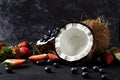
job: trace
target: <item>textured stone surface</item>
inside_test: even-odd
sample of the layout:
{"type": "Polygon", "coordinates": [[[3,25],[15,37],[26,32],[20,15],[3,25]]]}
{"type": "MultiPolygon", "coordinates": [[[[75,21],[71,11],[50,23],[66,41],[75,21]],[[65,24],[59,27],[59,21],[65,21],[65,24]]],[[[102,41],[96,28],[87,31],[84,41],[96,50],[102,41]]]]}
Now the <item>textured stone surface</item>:
{"type": "Polygon", "coordinates": [[[109,22],[109,27],[111,35],[112,41],[115,42],[120,40],[120,33],[119,28],[120,22],[120,18],[119,13],[120,15],[120,8],[119,10],[120,4],[120,0],[74,0],[76,1],[72,0],[37,0],[0,0],[0,41],[20,41],[22,40],[35,41],[35,42],[42,37],[43,34],[48,33],[46,32],[50,29],[55,29],[53,28],[58,27],[54,24],[59,23],[60,20],[68,20],[75,19],[79,21],[86,20],[84,19],[91,18],[96,18],[99,16],[103,15],[110,23],[109,22]]]}

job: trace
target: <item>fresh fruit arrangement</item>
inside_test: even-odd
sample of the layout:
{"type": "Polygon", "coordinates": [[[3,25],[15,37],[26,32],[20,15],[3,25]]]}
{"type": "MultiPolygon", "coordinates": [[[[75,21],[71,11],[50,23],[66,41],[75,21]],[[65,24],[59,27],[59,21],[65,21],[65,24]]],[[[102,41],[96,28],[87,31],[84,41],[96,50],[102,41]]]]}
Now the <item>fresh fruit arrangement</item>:
{"type": "Polygon", "coordinates": [[[80,65],[85,64],[90,61],[94,58],[96,58],[102,53],[106,50],[110,42],[110,33],[108,28],[106,27],[108,26],[107,24],[108,22],[102,16],[95,19],[88,19],[84,21],[81,21],[81,23],[76,21],[66,21],[60,25],[56,26],[60,28],[58,28],[53,30],[54,31],[49,30],[48,33],[43,36],[43,38],[37,41],[37,44],[39,51],[44,52],[46,52],[46,50],[51,50],[55,51],[57,55],[64,63],[74,65],[80,65]],[[56,34],[55,35],[51,37],[52,33],[56,34]]]}
{"type": "MultiPolygon", "coordinates": [[[[31,44],[26,41],[23,41],[14,46],[6,46],[4,42],[0,42],[0,61],[6,65],[6,62],[8,66],[14,66],[15,68],[16,64],[22,64],[27,60],[25,59],[28,59],[33,62],[40,64],[47,63],[45,62],[50,63],[53,61],[57,61],[59,59],[58,56],[51,52],[45,53],[40,53],[38,49],[37,51],[37,47],[36,47],[32,44],[31,44]],[[15,60],[15,64],[13,64],[14,62],[15,60]],[[20,61],[24,61],[22,62],[20,63],[20,61]],[[17,62],[18,60],[18,63],[17,62]]],[[[98,59],[100,61],[104,64],[111,64],[115,61],[120,61],[120,48],[114,47],[108,49],[100,55],[98,59]]],[[[55,63],[54,65],[56,65],[55,63]]],[[[18,66],[20,65],[16,65],[18,66]]]]}
{"type": "MultiPolygon", "coordinates": [[[[37,49],[34,45],[27,42],[21,42],[17,45],[13,46],[1,46],[0,53],[0,61],[5,65],[5,69],[7,73],[14,73],[13,69],[15,68],[13,67],[19,67],[24,64],[28,60],[32,62],[36,65],[41,66],[45,66],[44,69],[45,72],[48,73],[52,73],[54,72],[54,68],[51,66],[54,66],[56,68],[60,68],[61,65],[60,65],[58,61],[59,61],[59,57],[57,55],[56,56],[54,52],[50,51],[46,51],[46,53],[42,53],[37,50],[37,49]]],[[[92,77],[93,78],[94,76],[89,73],[91,72],[95,72],[99,74],[100,74],[100,78],[103,80],[106,80],[110,77],[108,76],[107,75],[107,74],[104,69],[98,66],[94,66],[91,68],[86,67],[88,66],[85,66],[81,67],[72,67],[70,68],[71,74],[81,74],[82,78],[89,79],[92,77]],[[81,69],[81,73],[80,71],[81,69]]],[[[112,64],[115,60],[120,61],[120,55],[119,57],[120,52],[120,48],[114,47],[107,49],[103,54],[99,56],[99,61],[101,61],[104,65],[104,63],[107,64],[112,64]]]]}
{"type": "Polygon", "coordinates": [[[18,67],[25,62],[26,62],[26,59],[31,60],[29,61],[35,62],[39,64],[41,64],[39,63],[48,59],[52,60],[53,61],[58,60],[58,57],[54,54],[50,52],[48,53],[43,53],[39,52],[39,49],[38,51],[36,45],[33,44],[26,41],[23,41],[17,44],[18,45],[10,46],[6,46],[4,42],[0,42],[0,59],[1,63],[8,67],[18,67]]]}
{"type": "Polygon", "coordinates": [[[99,56],[98,61],[102,62],[103,63],[108,64],[108,65],[113,63],[114,62],[120,62],[120,48],[114,47],[112,47],[108,49],[99,56]]]}
{"type": "MultiPolygon", "coordinates": [[[[31,50],[28,46],[24,47],[23,46],[22,48],[23,44],[20,43],[23,43],[24,42],[21,42],[17,45],[13,46],[0,46],[1,47],[0,51],[1,49],[0,54],[0,61],[3,61],[10,58],[18,58],[27,57],[31,55],[32,55],[32,51],[31,50]],[[22,44],[20,46],[19,44],[20,44],[22,44]]],[[[28,42],[23,41],[26,43],[28,42]]],[[[2,41],[2,43],[3,43],[3,42],[2,41]]],[[[5,44],[5,43],[4,42],[4,44],[5,44]]]]}
{"type": "Polygon", "coordinates": [[[24,59],[7,59],[1,63],[3,64],[7,67],[17,67],[24,63],[26,60],[24,59]]]}

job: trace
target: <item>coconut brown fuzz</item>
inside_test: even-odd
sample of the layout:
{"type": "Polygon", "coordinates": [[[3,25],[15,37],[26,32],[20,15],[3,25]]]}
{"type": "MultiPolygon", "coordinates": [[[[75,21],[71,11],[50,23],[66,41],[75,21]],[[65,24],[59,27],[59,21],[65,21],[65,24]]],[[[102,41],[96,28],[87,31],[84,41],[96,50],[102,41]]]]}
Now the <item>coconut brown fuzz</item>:
{"type": "MultiPolygon", "coordinates": [[[[104,21],[106,20],[103,19],[103,17],[100,17],[95,20],[93,19],[89,19],[81,22],[86,25],[88,26],[85,26],[90,28],[92,33],[93,33],[94,41],[92,49],[90,50],[88,55],[77,61],[74,61],[70,62],[63,59],[60,60],[63,61],[63,63],[70,65],[81,65],[85,64],[85,63],[95,59],[100,55],[98,54],[100,54],[105,51],[108,46],[110,42],[110,35],[109,30],[107,26],[108,23],[104,21]]],[[[58,56],[59,56],[57,53],[55,46],[56,41],[55,43],[56,36],[55,38],[50,41],[47,41],[47,43],[39,45],[39,44],[37,45],[40,52],[44,53],[45,52],[48,50],[52,50],[55,51],[58,56]]],[[[65,23],[64,25],[61,29],[65,27],[65,23]]],[[[60,30],[59,33],[56,35],[61,34],[60,30]]],[[[71,23],[73,22],[69,22],[67,23],[71,23]]]]}
{"type": "Polygon", "coordinates": [[[102,22],[103,20],[99,18],[95,20],[93,20],[89,19],[82,22],[92,29],[95,39],[95,52],[93,53],[100,53],[104,51],[108,46],[110,41],[110,36],[109,29],[108,29],[106,24],[108,23],[105,24],[105,22],[102,22]]]}

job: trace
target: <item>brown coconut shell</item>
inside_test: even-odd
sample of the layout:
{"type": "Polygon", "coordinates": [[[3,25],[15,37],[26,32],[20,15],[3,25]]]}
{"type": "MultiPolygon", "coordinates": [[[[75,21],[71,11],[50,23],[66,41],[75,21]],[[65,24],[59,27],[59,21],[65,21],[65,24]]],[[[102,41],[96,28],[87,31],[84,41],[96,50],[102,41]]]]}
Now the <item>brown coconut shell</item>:
{"type": "MultiPolygon", "coordinates": [[[[87,19],[89,20],[82,21],[83,25],[86,24],[84,25],[88,25],[85,27],[88,27],[91,31],[93,33],[94,39],[94,43],[91,50],[87,56],[77,61],[70,62],[62,59],[61,60],[64,64],[73,65],[83,65],[91,60],[96,57],[105,50],[106,50],[106,49],[109,44],[110,40],[110,36],[109,29],[107,27],[106,23],[102,22],[102,19],[98,18],[96,20],[92,19],[87,19]]],[[[37,46],[40,51],[40,52],[44,53],[46,51],[52,50],[57,53],[56,51],[55,46],[55,38],[53,38],[53,39],[47,42],[46,44],[38,45],[37,46]]],[[[60,33],[61,32],[58,32],[58,36],[60,33]]],[[[64,25],[65,27],[65,23],[62,27],[62,29],[64,25]]],[[[58,56],[59,58],[59,55],[57,54],[58,56]]]]}
{"type": "Polygon", "coordinates": [[[55,38],[54,38],[49,41],[45,42],[45,44],[40,44],[38,45],[37,43],[37,47],[40,53],[46,53],[50,51],[55,51],[55,38]]]}

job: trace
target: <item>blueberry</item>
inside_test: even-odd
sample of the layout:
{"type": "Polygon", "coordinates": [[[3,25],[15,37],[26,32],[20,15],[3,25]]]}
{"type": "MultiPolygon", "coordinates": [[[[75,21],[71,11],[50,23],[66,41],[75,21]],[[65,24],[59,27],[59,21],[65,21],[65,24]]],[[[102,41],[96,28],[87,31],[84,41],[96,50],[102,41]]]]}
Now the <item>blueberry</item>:
{"type": "Polygon", "coordinates": [[[93,70],[97,72],[99,71],[99,67],[97,66],[93,66],[93,70]]]}
{"type": "Polygon", "coordinates": [[[53,66],[57,68],[59,67],[58,63],[53,63],[53,66]]]}
{"type": "Polygon", "coordinates": [[[50,37],[49,36],[45,34],[43,37],[43,38],[46,42],[50,37]]]}
{"type": "Polygon", "coordinates": [[[36,64],[40,66],[43,65],[47,64],[46,63],[46,61],[44,60],[39,60],[41,61],[36,61],[36,64]]]}
{"type": "Polygon", "coordinates": [[[49,73],[53,71],[52,70],[51,67],[47,67],[49,66],[45,67],[45,71],[49,73]]]}
{"type": "Polygon", "coordinates": [[[77,74],[78,73],[78,69],[76,67],[72,67],[71,70],[73,74],[77,74]]]}
{"type": "Polygon", "coordinates": [[[48,30],[48,34],[51,34],[53,32],[50,30],[48,30]]]}
{"type": "Polygon", "coordinates": [[[89,76],[88,72],[82,72],[82,77],[87,78],[89,78],[89,76]]]}
{"type": "Polygon", "coordinates": [[[101,79],[104,80],[109,80],[107,75],[101,75],[101,79]]]}
{"type": "Polygon", "coordinates": [[[40,42],[43,42],[43,39],[41,37],[40,42]]]}
{"type": "Polygon", "coordinates": [[[88,72],[88,68],[87,67],[83,67],[81,68],[83,72],[88,72]]]}
{"type": "Polygon", "coordinates": [[[50,30],[48,30],[48,33],[47,33],[50,38],[52,31],[50,30]]]}
{"type": "Polygon", "coordinates": [[[54,29],[59,30],[59,28],[57,27],[54,29]]]}
{"type": "Polygon", "coordinates": [[[55,33],[51,33],[50,37],[53,38],[51,37],[55,37],[55,33]]]}
{"type": "Polygon", "coordinates": [[[47,65],[48,64],[52,65],[53,63],[54,62],[50,59],[48,59],[47,61],[47,65]]]}
{"type": "Polygon", "coordinates": [[[7,73],[13,73],[13,70],[11,68],[7,67],[5,69],[7,73]]]}
{"type": "Polygon", "coordinates": [[[100,73],[104,74],[105,73],[104,69],[100,68],[99,71],[100,73]]]}
{"type": "Polygon", "coordinates": [[[57,34],[58,31],[55,29],[52,31],[52,33],[57,34]]]}

